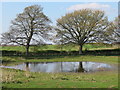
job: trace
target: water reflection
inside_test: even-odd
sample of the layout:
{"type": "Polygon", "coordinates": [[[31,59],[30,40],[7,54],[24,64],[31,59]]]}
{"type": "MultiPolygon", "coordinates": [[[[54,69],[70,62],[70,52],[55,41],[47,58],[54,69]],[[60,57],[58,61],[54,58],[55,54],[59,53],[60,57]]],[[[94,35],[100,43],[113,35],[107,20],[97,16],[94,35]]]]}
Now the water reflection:
{"type": "Polygon", "coordinates": [[[89,62],[27,62],[13,66],[4,66],[4,65],[0,67],[9,68],[11,68],[24,70],[32,72],[93,72],[100,71],[113,70],[117,69],[117,67],[107,64],[103,63],[89,62]]]}

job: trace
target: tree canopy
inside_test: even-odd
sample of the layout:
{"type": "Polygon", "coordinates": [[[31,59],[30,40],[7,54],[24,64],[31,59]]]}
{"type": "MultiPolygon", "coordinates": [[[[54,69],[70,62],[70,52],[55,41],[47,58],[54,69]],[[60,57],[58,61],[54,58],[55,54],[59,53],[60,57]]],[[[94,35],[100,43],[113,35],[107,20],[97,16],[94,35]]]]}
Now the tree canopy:
{"type": "Polygon", "coordinates": [[[86,9],[82,9],[82,10],[75,11],[71,13],[69,13],[64,16],[63,16],[57,20],[57,26],[58,26],[56,30],[57,32],[57,33],[56,37],[59,38],[59,42],[60,41],[64,44],[68,43],[72,43],[80,45],[79,55],[80,54],[82,53],[82,45],[83,47],[84,43],[91,42],[99,42],[103,41],[104,34],[109,26],[109,22],[107,18],[107,17],[103,11],[97,10],[86,9]]]}

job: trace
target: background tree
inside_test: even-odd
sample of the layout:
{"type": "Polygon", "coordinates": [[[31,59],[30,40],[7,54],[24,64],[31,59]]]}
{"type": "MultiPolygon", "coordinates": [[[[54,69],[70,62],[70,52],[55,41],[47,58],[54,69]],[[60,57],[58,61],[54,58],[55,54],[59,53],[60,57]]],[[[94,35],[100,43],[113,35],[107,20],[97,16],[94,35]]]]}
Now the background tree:
{"type": "Polygon", "coordinates": [[[43,11],[42,13],[43,8],[41,6],[37,5],[31,5],[33,6],[26,7],[22,13],[18,14],[16,18],[11,22],[11,24],[9,32],[3,33],[1,38],[3,43],[10,44],[14,44],[16,43],[17,45],[21,45],[25,46],[26,50],[26,54],[27,56],[29,52],[29,48],[31,44],[39,44],[44,43],[45,37],[47,40],[48,33],[50,29],[50,24],[49,26],[50,21],[46,15],[44,15],[43,11]]]}
{"type": "Polygon", "coordinates": [[[103,40],[104,39],[100,37],[102,37],[105,35],[103,35],[107,28],[108,28],[109,24],[108,20],[103,11],[98,10],[82,9],[84,10],[75,11],[71,13],[69,13],[64,16],[63,16],[57,20],[57,24],[58,28],[56,29],[57,33],[56,37],[60,39],[58,39],[56,40],[62,41],[63,44],[69,43],[73,43],[78,45],[80,46],[79,53],[80,54],[82,54],[82,48],[84,44],[84,43],[89,42],[94,42],[92,41],[99,42],[103,40]]]}
{"type": "Polygon", "coordinates": [[[115,18],[115,20],[110,22],[109,26],[106,31],[104,35],[105,35],[106,39],[107,42],[112,43],[116,43],[120,42],[120,19],[119,21],[120,17],[120,16],[119,16],[115,18]]]}
{"type": "Polygon", "coordinates": [[[119,39],[120,41],[120,15],[118,17],[117,16],[113,22],[114,26],[115,25],[114,31],[116,35],[117,39],[117,42],[120,42],[119,39]]]}

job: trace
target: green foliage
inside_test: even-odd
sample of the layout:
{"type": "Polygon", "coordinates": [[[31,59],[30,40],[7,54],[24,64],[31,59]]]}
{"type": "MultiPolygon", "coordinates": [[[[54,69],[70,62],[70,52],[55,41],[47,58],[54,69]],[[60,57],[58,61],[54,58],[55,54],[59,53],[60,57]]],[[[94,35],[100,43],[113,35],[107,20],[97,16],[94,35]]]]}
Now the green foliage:
{"type": "Polygon", "coordinates": [[[106,41],[106,36],[108,36],[104,33],[106,33],[106,29],[108,28],[110,23],[105,15],[104,11],[99,10],[85,9],[81,9],[83,10],[79,10],[69,13],[68,13],[64,16],[63,16],[57,20],[57,28],[55,29],[57,33],[56,37],[57,37],[56,43],[57,41],[60,44],[64,44],[73,43],[77,45],[79,45],[80,49],[79,47],[79,54],[82,54],[82,49],[83,45],[87,42],[87,43],[94,42],[102,42],[106,41]]]}

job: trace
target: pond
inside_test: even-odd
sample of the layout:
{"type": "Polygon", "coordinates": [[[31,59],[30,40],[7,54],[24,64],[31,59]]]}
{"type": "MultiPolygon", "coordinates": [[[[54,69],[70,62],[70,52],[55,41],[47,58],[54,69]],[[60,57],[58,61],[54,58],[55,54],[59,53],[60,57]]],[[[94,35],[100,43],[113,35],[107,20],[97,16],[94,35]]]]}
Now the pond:
{"type": "Polygon", "coordinates": [[[54,72],[52,73],[59,72],[81,72],[86,73],[84,72],[88,73],[91,72],[106,71],[117,70],[118,68],[117,66],[103,63],[93,62],[24,62],[16,65],[12,65],[8,66],[7,63],[3,63],[0,67],[6,68],[10,68],[23,70],[33,72],[54,72]]]}

